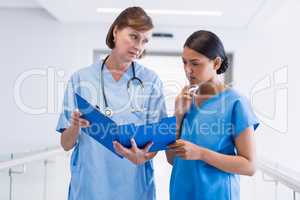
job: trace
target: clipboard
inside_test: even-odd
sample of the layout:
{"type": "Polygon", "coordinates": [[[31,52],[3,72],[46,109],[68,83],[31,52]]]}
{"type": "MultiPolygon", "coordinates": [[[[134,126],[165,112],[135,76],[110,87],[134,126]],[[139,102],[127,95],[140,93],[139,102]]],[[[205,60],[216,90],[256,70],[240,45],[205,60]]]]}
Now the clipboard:
{"type": "Polygon", "coordinates": [[[130,139],[134,138],[138,147],[142,148],[148,143],[152,141],[153,143],[149,151],[154,152],[162,150],[166,150],[168,145],[176,141],[176,118],[175,116],[163,118],[157,123],[146,124],[137,126],[131,122],[131,124],[119,125],[111,119],[103,114],[96,108],[78,94],[75,92],[75,97],[79,111],[82,113],[81,117],[89,121],[91,125],[87,128],[80,129],[86,134],[90,136],[105,147],[118,156],[122,158],[119,154],[115,152],[112,141],[117,141],[127,148],[131,147],[130,139]]]}

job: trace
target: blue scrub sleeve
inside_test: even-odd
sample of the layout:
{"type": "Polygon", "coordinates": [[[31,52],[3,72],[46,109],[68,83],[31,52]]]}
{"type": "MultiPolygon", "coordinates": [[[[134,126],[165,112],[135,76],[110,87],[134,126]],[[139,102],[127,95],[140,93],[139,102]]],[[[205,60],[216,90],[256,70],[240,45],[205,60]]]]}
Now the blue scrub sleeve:
{"type": "Polygon", "coordinates": [[[166,109],[165,98],[163,92],[163,84],[161,80],[157,77],[156,77],[155,81],[154,81],[151,93],[149,99],[147,117],[147,123],[154,123],[165,117],[167,117],[167,113],[166,109]]]}
{"type": "Polygon", "coordinates": [[[245,129],[252,126],[255,131],[259,124],[258,120],[253,111],[250,104],[246,98],[244,97],[240,97],[235,103],[233,107],[232,119],[233,133],[233,137],[235,138],[239,136],[245,129]]]}
{"type": "Polygon", "coordinates": [[[74,74],[69,81],[65,91],[64,96],[62,110],[61,114],[60,114],[56,129],[57,132],[61,133],[67,128],[70,126],[70,121],[72,113],[77,107],[76,105],[75,98],[76,84],[75,85],[76,79],[74,74]]]}

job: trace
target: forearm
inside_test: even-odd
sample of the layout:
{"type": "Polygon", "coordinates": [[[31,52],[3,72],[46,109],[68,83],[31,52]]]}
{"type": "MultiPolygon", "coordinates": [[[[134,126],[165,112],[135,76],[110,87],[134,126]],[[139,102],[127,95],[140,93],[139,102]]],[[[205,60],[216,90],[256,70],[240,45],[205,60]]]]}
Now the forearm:
{"type": "Polygon", "coordinates": [[[62,134],[61,135],[61,145],[65,151],[67,151],[71,150],[76,143],[76,141],[78,137],[79,133],[79,129],[75,127],[72,126],[64,130],[62,134]]]}
{"type": "Polygon", "coordinates": [[[175,114],[174,114],[176,117],[176,133],[177,139],[180,138],[181,130],[181,125],[183,121],[184,117],[184,114],[175,112],[175,114]]]}
{"type": "Polygon", "coordinates": [[[250,160],[242,156],[238,155],[237,156],[227,155],[216,152],[210,150],[205,148],[201,148],[200,153],[201,160],[217,168],[226,172],[233,173],[250,176],[254,175],[256,168],[255,159],[250,160]]]}

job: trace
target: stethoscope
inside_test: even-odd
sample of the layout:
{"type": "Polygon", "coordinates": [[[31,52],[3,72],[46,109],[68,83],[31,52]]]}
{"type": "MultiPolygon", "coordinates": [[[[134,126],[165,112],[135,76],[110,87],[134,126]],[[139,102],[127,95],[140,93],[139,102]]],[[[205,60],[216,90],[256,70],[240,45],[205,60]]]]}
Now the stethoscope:
{"type": "MultiPolygon", "coordinates": [[[[135,81],[137,82],[141,89],[143,94],[144,90],[144,85],[142,80],[137,77],[136,78],[135,69],[135,65],[133,61],[131,64],[132,70],[132,74],[133,74],[132,78],[128,80],[127,85],[127,93],[129,94],[130,100],[131,111],[132,113],[137,112],[143,112],[143,108],[134,108],[132,104],[130,92],[131,84],[132,83],[135,81]]],[[[104,66],[106,62],[109,57],[109,54],[103,61],[101,68],[100,79],[101,83],[102,94],[104,102],[104,114],[109,117],[110,117],[114,114],[113,111],[108,105],[107,99],[105,93],[104,85],[103,72],[104,66]]]]}

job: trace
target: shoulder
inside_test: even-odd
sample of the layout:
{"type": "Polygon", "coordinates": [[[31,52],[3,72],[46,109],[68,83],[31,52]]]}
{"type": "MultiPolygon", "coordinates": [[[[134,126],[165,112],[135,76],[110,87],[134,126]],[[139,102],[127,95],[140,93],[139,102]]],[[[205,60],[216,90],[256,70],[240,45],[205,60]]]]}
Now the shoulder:
{"type": "Polygon", "coordinates": [[[232,100],[231,101],[231,109],[232,107],[231,118],[232,122],[235,127],[235,133],[236,131],[235,137],[239,135],[242,131],[243,130],[248,127],[253,126],[253,127],[255,131],[259,124],[259,122],[252,107],[252,105],[248,98],[246,96],[235,90],[234,89],[231,93],[232,100]]]}
{"type": "Polygon", "coordinates": [[[226,97],[229,98],[232,103],[234,103],[240,101],[247,101],[247,97],[245,95],[233,88],[228,88],[226,92],[226,97]]]}
{"type": "Polygon", "coordinates": [[[148,68],[142,64],[138,62],[135,61],[136,71],[136,75],[146,83],[148,82],[153,83],[157,83],[162,84],[162,82],[158,75],[157,74],[154,70],[148,68]]]}
{"type": "Polygon", "coordinates": [[[81,68],[73,73],[70,78],[71,81],[75,83],[84,80],[88,80],[94,77],[94,76],[97,77],[99,73],[98,72],[100,68],[99,65],[101,63],[95,63],[81,68]]]}
{"type": "Polygon", "coordinates": [[[99,62],[92,64],[84,67],[80,69],[74,73],[75,76],[84,77],[86,76],[97,75],[99,70],[101,66],[99,65],[102,63],[97,63],[99,62]]]}
{"type": "Polygon", "coordinates": [[[245,95],[238,91],[234,89],[230,88],[228,92],[227,91],[228,101],[227,99],[228,105],[227,103],[228,108],[230,108],[234,111],[238,112],[242,112],[242,110],[248,110],[248,111],[252,110],[250,101],[245,95]]]}

